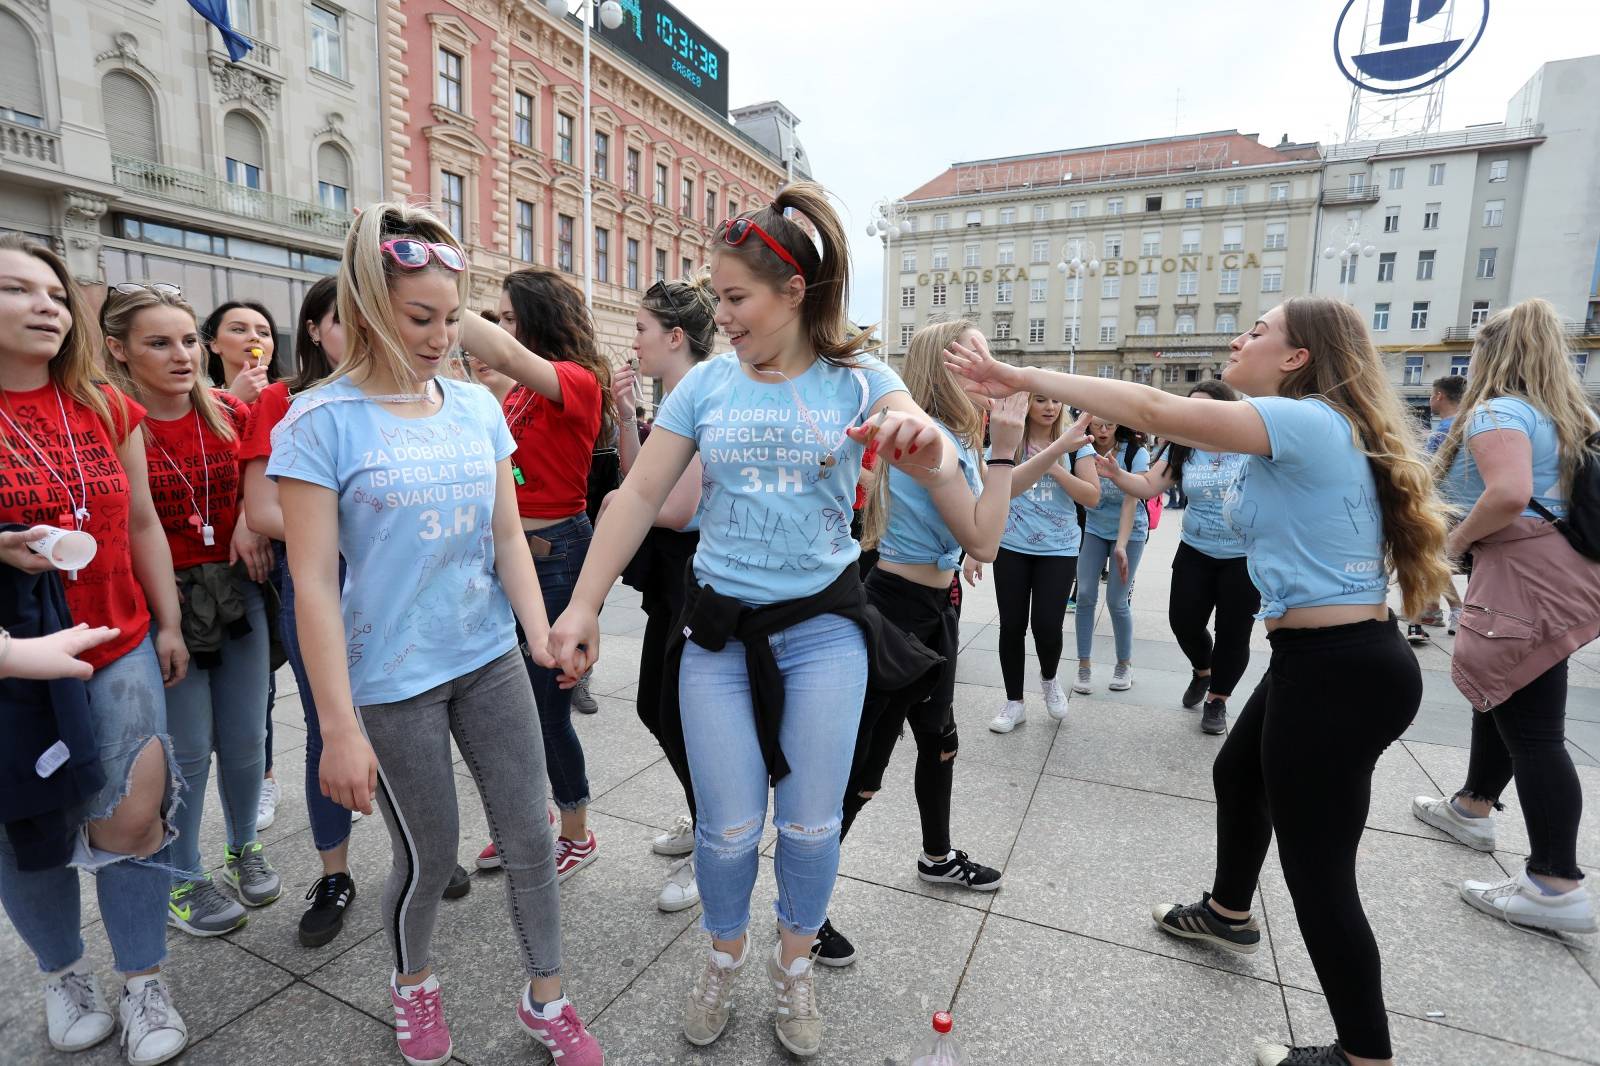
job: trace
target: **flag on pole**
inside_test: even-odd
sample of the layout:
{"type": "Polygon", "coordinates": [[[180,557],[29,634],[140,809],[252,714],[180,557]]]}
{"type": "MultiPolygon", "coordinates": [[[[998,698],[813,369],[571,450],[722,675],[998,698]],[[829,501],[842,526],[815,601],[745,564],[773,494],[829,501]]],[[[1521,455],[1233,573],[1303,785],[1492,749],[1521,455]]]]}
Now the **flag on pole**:
{"type": "Polygon", "coordinates": [[[253,42],[247,37],[234,30],[231,24],[227,0],[189,0],[190,6],[195,10],[208,22],[215,27],[221,36],[232,62],[238,62],[253,49],[253,42]]]}

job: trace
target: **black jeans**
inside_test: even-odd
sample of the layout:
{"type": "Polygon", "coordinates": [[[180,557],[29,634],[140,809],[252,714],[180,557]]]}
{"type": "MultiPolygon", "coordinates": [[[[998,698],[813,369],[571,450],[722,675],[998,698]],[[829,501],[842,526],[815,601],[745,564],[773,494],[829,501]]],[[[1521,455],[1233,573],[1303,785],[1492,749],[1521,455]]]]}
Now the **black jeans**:
{"type": "Polygon", "coordinates": [[[1077,569],[1077,556],[1031,555],[1001,547],[993,565],[996,596],[999,609],[999,655],[1007,700],[1023,700],[1025,655],[1024,637],[1031,625],[1042,677],[1055,678],[1062,652],[1065,607],[1077,569]]]}
{"type": "Polygon", "coordinates": [[[1583,803],[1581,786],[1563,736],[1568,680],[1568,662],[1564,659],[1492,710],[1474,713],[1468,771],[1462,794],[1497,804],[1506,785],[1515,778],[1532,849],[1526,867],[1531,874],[1581,880],[1584,876],[1576,860],[1576,844],[1583,803]]]}
{"type": "Polygon", "coordinates": [[[1213,779],[1218,805],[1218,859],[1212,895],[1221,906],[1237,911],[1249,911],[1269,844],[1276,831],[1280,860],[1300,929],[1328,1002],[1342,1046],[1350,1054],[1383,1059],[1392,1055],[1383,1000],[1379,951],[1360,902],[1356,878],[1356,855],[1370,804],[1372,771],[1378,758],[1409,726],[1419,707],[1423,681],[1417,661],[1392,618],[1386,622],[1368,621],[1318,629],[1279,629],[1268,635],[1273,648],[1268,672],[1250,697],[1214,762],[1213,779]]]}
{"type": "Polygon", "coordinates": [[[1210,692],[1231,696],[1249,664],[1249,641],[1255,614],[1260,608],[1259,592],[1250,579],[1245,558],[1216,559],[1182,542],[1174,556],[1169,601],[1169,621],[1173,634],[1195,671],[1211,669],[1210,692]],[[1207,625],[1215,611],[1215,643],[1207,625]]]}
{"type": "Polygon", "coordinates": [[[878,791],[903,727],[909,723],[918,751],[913,785],[921,822],[924,852],[939,857],[950,853],[950,817],[955,753],[958,749],[958,736],[952,713],[956,659],[959,645],[959,616],[948,589],[929,588],[876,568],[865,583],[868,599],[887,619],[944,657],[939,683],[927,699],[914,705],[869,692],[864,707],[843,806],[841,843],[867,800],[862,793],[878,791]]]}

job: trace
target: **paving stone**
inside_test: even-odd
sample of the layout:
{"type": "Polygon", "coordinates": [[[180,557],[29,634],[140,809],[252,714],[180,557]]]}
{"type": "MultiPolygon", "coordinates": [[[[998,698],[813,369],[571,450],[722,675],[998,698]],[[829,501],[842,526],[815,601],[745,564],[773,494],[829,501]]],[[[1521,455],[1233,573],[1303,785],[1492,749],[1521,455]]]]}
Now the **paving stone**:
{"type": "Polygon", "coordinates": [[[960,750],[958,758],[966,763],[976,762],[1036,774],[1042,769],[1058,736],[1059,723],[1049,717],[1035,676],[1024,696],[1027,719],[1007,735],[990,732],[988,725],[1004,704],[1004,690],[961,684],[955,685],[954,712],[959,732],[960,750]]]}
{"type": "Polygon", "coordinates": [[[1110,702],[1094,696],[1075,696],[1044,769],[1045,774],[1171,794],[1211,802],[1213,798],[1211,767],[1224,738],[1201,733],[1199,711],[1184,710],[1178,703],[1158,708],[1110,702]]]}
{"type": "Polygon", "coordinates": [[[399,1060],[392,1025],[374,1018],[314,988],[298,982],[228,1025],[224,1030],[199,1043],[191,1045],[180,1061],[187,1066],[270,1066],[293,1062],[296,1066],[344,1066],[351,1063],[385,1063],[399,1060]]]}

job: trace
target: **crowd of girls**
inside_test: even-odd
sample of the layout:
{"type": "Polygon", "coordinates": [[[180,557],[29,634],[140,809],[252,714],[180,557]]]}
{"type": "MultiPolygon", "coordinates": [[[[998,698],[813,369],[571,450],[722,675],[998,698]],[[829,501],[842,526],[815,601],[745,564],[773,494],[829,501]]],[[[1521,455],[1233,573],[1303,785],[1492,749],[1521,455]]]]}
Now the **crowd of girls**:
{"type": "Polygon", "coordinates": [[[995,360],[971,322],[934,322],[915,333],[901,375],[869,353],[870,336],[847,329],[849,267],[841,222],[818,186],[802,182],[717,229],[707,277],[653,284],[640,304],[630,365],[611,371],[579,294],[554,271],[513,272],[492,315],[468,313],[466,253],[431,213],[405,204],[375,204],[351,224],[338,275],[312,286],[297,317],[294,380],[274,380],[272,316],[248,301],[223,304],[201,322],[173,285],[114,285],[95,320],[59,258],[22,238],[0,237],[0,569],[6,588],[0,683],[24,783],[1,789],[0,901],[41,968],[48,1042],[63,1051],[90,1047],[117,1031],[133,1066],[176,1057],[188,1036],[161,969],[169,925],[202,937],[230,932],[284,889],[257,836],[269,804],[270,604],[307,721],[306,801],[321,867],[298,933],[313,948],[337,937],[356,892],[347,857],[352,818],[381,809],[393,856],[381,907],[398,1050],[411,1066],[438,1066],[454,1052],[433,940],[440,899],[464,892],[452,741],[478,791],[492,836],[477,865],[505,870],[512,944],[526,972],[507,1013],[562,1064],[601,1064],[602,1050],[563,991],[559,883],[597,857],[584,753],[571,723],[574,692],[603,653],[598,611],[618,577],[640,591],[646,617],[637,706],[683,788],[685,812],[651,847],[673,860],[657,902],[662,911],[701,905],[705,952],[679,984],[684,1037],[705,1046],[724,1034],[751,944],[751,907],[767,810],[776,829],[776,940],[765,960],[777,1042],[802,1058],[819,1052],[826,1036],[814,965],[849,965],[857,950],[827,919],[844,837],[877,791],[904,728],[913,736],[921,880],[993,892],[1003,876],[953,847],[960,583],[993,564],[1006,702],[989,727],[1006,734],[1025,722],[1025,636],[1031,628],[1048,716],[1067,718],[1070,695],[1059,679],[1065,611],[1077,581],[1078,694],[1093,692],[1093,635],[1103,569],[1115,654],[1108,689],[1133,685],[1132,591],[1156,499],[1176,488],[1187,501],[1167,614],[1193,672],[1178,701],[1223,740],[1212,771],[1219,815],[1213,881],[1196,902],[1156,904],[1152,920],[1167,934],[1246,954],[1261,944],[1253,899],[1272,838],[1333,1021],[1334,1044],[1259,1048],[1261,1066],[1392,1063],[1378,946],[1362,910],[1355,870],[1376,761],[1418,712],[1422,675],[1385,601],[1397,584],[1405,617],[1421,618],[1469,572],[1453,676],[1475,708],[1467,779],[1453,798],[1417,797],[1415,816],[1469,846],[1492,851],[1499,794],[1515,779],[1533,847],[1525,868],[1501,883],[1462,882],[1466,903],[1524,925],[1581,933],[1596,925],[1575,853],[1582,794],[1563,739],[1567,657],[1600,633],[1600,568],[1556,530],[1580,479],[1594,476],[1594,417],[1567,369],[1559,318],[1538,299],[1497,314],[1479,331],[1472,379],[1430,465],[1355,311],[1327,298],[1290,298],[1234,340],[1225,374],[1181,397],[1136,384],[1013,367],[995,360]],[[83,958],[78,871],[93,872],[121,986],[109,996],[83,958]],[[207,867],[197,842],[213,754],[224,821],[221,866],[207,867]],[[615,440],[625,477],[590,527],[592,454],[615,440]],[[1272,649],[1268,672],[1229,722],[1257,617],[1272,649]],[[63,574],[51,560],[82,533],[97,553],[63,574]],[[663,393],[647,426],[640,384],[648,376],[663,393]]]}

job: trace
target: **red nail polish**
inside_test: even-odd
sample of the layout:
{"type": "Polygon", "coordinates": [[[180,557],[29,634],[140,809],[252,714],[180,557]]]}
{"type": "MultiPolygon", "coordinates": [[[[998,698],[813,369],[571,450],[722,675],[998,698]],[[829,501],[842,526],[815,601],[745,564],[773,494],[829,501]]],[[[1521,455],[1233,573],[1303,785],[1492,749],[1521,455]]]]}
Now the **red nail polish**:
{"type": "Polygon", "coordinates": [[[913,443],[909,448],[909,454],[914,454],[917,450],[917,446],[913,443]]]}
{"type": "Polygon", "coordinates": [[[896,447],[894,455],[897,460],[902,457],[902,453],[900,449],[896,447]]]}

